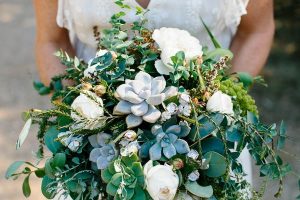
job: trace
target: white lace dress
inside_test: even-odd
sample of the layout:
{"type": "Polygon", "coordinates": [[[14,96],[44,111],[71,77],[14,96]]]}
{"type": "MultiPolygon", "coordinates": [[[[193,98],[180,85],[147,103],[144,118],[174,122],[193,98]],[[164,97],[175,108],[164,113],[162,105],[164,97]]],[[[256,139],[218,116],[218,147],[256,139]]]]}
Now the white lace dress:
{"type": "MultiPolygon", "coordinates": [[[[242,15],[246,14],[246,8],[249,0],[160,0],[150,0],[148,7],[149,11],[146,16],[149,21],[148,26],[151,28],[172,27],[186,30],[199,39],[202,45],[212,48],[212,44],[202,24],[201,19],[207,24],[212,32],[220,42],[224,48],[228,48],[240,22],[242,15]]],[[[95,55],[97,42],[95,40],[93,32],[93,27],[97,26],[99,31],[110,26],[109,21],[112,14],[121,10],[114,4],[114,0],[58,0],[59,2],[57,17],[57,24],[69,30],[71,40],[76,52],[77,56],[87,61],[95,55]]],[[[247,180],[251,182],[252,175],[250,157],[248,151],[244,151],[240,159],[248,176],[247,180]]],[[[136,18],[134,9],[124,17],[127,22],[133,22],[136,18]]],[[[135,0],[124,0],[125,3],[133,7],[140,6],[135,0]]]]}

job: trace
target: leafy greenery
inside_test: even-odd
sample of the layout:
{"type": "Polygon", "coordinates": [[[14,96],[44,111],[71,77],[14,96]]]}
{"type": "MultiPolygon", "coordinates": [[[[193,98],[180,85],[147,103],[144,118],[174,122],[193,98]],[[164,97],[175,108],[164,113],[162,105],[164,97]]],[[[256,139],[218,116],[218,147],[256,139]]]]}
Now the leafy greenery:
{"type": "MultiPolygon", "coordinates": [[[[29,180],[32,174],[42,179],[41,191],[47,199],[51,199],[61,191],[64,196],[69,196],[73,199],[120,199],[135,200],[152,199],[147,191],[147,183],[142,166],[147,162],[150,149],[156,144],[158,157],[156,164],[169,164],[177,174],[179,181],[178,190],[198,198],[217,199],[251,199],[251,187],[244,178],[243,166],[238,159],[243,149],[247,148],[260,169],[260,176],[279,181],[279,188],[275,196],[279,197],[282,191],[284,177],[292,170],[290,165],[283,162],[276,150],[283,149],[286,136],[286,128],[283,121],[280,126],[263,124],[258,117],[258,111],[254,100],[248,93],[248,87],[261,79],[250,77],[244,73],[228,75],[229,61],[233,56],[230,51],[222,48],[204,23],[216,49],[212,50],[203,49],[203,56],[187,61],[185,52],[181,51],[172,56],[170,65],[175,71],[167,75],[160,75],[155,67],[155,63],[160,57],[161,50],[157,47],[152,37],[152,31],[144,27],[147,21],[144,15],[146,11],[136,7],[136,14],[140,19],[127,26],[124,17],[129,6],[122,0],[117,0],[116,4],[123,9],[112,16],[110,22],[112,26],[99,34],[94,30],[98,45],[99,53],[87,64],[77,58],[70,58],[66,52],[59,51],[55,54],[67,68],[64,74],[53,77],[49,87],[40,82],[34,82],[34,88],[42,95],[51,94],[52,108],[45,110],[32,109],[25,113],[26,123],[17,142],[17,148],[21,147],[27,135],[31,124],[39,125],[37,136],[40,145],[36,154],[37,164],[21,161],[14,162],[6,171],[6,178],[17,178],[21,175],[25,176],[22,188],[25,198],[31,195],[29,180]],[[114,115],[115,108],[120,99],[116,90],[126,82],[129,86],[140,70],[153,77],[163,79],[166,87],[175,87],[178,93],[155,107],[163,114],[169,112],[165,120],[161,119],[154,124],[143,121],[139,127],[127,129],[125,115],[114,115]],[[218,91],[227,94],[232,101],[234,114],[223,112],[208,112],[206,107],[211,96],[218,91]],[[97,158],[98,154],[110,156],[109,148],[98,148],[103,141],[96,136],[101,132],[110,133],[109,138],[104,138],[104,143],[116,147],[117,157],[111,158],[107,168],[99,170],[97,165],[101,160],[91,160],[91,151],[96,154],[93,158],[97,158]],[[103,110],[103,115],[94,119],[86,116],[83,108],[77,109],[71,104],[82,95],[87,98],[90,104],[94,103],[103,110]],[[155,124],[165,130],[169,130],[167,134],[162,131],[155,135],[155,124]],[[51,152],[51,156],[44,158],[44,146],[51,152]],[[91,68],[95,69],[89,76],[85,75],[85,71],[91,68]],[[179,126],[173,126],[183,123],[187,126],[181,130],[179,126]],[[46,160],[44,166],[38,167],[42,159],[46,160]],[[62,85],[66,81],[71,81],[71,86],[62,85]],[[92,141],[93,136],[98,142],[92,141]],[[173,108],[172,113],[167,110],[173,108]],[[197,178],[189,176],[194,174],[197,178]],[[91,129],[88,125],[94,125],[91,129]]],[[[260,192],[253,192],[254,199],[261,196],[260,192]]],[[[148,95],[146,90],[144,94],[138,93],[138,97],[148,95]]],[[[130,94],[130,90],[125,91],[130,94]]]]}

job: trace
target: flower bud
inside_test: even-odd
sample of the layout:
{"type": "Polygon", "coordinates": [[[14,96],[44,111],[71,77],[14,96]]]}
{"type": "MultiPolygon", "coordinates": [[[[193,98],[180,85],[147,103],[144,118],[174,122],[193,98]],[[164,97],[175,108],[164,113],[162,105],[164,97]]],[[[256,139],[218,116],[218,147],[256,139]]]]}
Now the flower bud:
{"type": "Polygon", "coordinates": [[[205,93],[203,95],[203,100],[206,101],[211,97],[211,93],[207,91],[205,91],[205,93]]]}
{"type": "Polygon", "coordinates": [[[95,90],[96,95],[101,97],[102,96],[106,93],[106,87],[102,85],[98,85],[94,87],[94,92],[95,90]]]}
{"type": "Polygon", "coordinates": [[[186,155],[190,158],[195,160],[199,157],[199,153],[195,150],[193,149],[186,155]]]}
{"type": "Polygon", "coordinates": [[[197,181],[199,179],[200,175],[199,171],[196,170],[194,171],[188,175],[188,179],[191,181],[197,181]]]}
{"type": "Polygon", "coordinates": [[[118,57],[116,53],[117,52],[112,51],[110,52],[112,55],[112,59],[114,60],[118,57]]]}
{"type": "Polygon", "coordinates": [[[178,170],[184,167],[184,163],[182,159],[178,158],[175,159],[175,161],[174,159],[172,164],[174,168],[178,170]]]}
{"type": "Polygon", "coordinates": [[[199,66],[200,65],[203,63],[203,59],[202,56],[198,56],[196,62],[199,66]]]}
{"type": "Polygon", "coordinates": [[[82,89],[84,90],[88,90],[88,91],[92,89],[92,85],[91,84],[87,82],[83,82],[82,85],[82,89]]]}
{"type": "Polygon", "coordinates": [[[125,132],[127,133],[124,134],[124,138],[129,141],[134,141],[137,137],[137,133],[135,131],[129,130],[125,132]]]}

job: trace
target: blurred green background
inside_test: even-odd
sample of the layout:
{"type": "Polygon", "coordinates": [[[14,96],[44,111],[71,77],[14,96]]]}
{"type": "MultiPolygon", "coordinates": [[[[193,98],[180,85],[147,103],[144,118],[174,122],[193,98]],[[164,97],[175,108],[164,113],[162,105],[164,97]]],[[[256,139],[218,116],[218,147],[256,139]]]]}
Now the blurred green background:
{"type": "MultiPolygon", "coordinates": [[[[41,97],[36,94],[32,87],[32,80],[38,77],[35,67],[34,58],[34,32],[35,28],[34,15],[31,0],[0,0],[0,105],[0,200],[17,200],[26,199],[22,196],[21,185],[21,179],[16,182],[4,180],[4,174],[6,169],[9,164],[15,160],[32,160],[32,151],[36,150],[37,146],[33,130],[21,150],[15,152],[15,144],[18,133],[23,124],[19,114],[25,110],[31,108],[44,108],[49,105],[47,97],[41,97]]],[[[290,153],[282,153],[283,157],[292,164],[296,173],[300,174],[300,78],[300,0],[275,0],[276,31],[275,39],[270,57],[266,66],[263,72],[265,79],[268,84],[268,88],[261,86],[255,86],[251,92],[254,96],[260,110],[262,120],[268,123],[279,122],[284,119],[288,126],[289,139],[287,141],[285,151],[290,153]]],[[[295,199],[300,192],[298,188],[297,177],[292,174],[285,179],[286,185],[283,195],[280,199],[285,200],[290,200],[295,199]]],[[[30,181],[32,186],[32,194],[29,199],[35,200],[44,199],[40,193],[39,187],[40,181],[32,177],[30,181]]],[[[276,183],[271,182],[268,186],[266,195],[264,199],[271,200],[276,189],[276,183]]],[[[256,179],[256,185],[259,185],[261,179],[256,179]]]]}
{"type": "MultiPolygon", "coordinates": [[[[267,64],[263,72],[263,75],[269,87],[255,86],[251,92],[255,98],[261,114],[261,119],[265,122],[270,123],[275,122],[279,122],[283,119],[288,125],[288,133],[289,137],[286,143],[285,152],[280,152],[285,159],[285,160],[292,164],[296,173],[300,175],[300,90],[300,0],[275,0],[275,9],[276,29],[275,38],[270,56],[267,64]]],[[[295,174],[290,174],[285,181],[286,185],[284,193],[280,199],[289,200],[295,199],[300,192],[297,183],[298,179],[295,174]]],[[[274,183],[269,183],[268,186],[265,199],[274,199],[273,195],[277,185],[274,183]]]]}

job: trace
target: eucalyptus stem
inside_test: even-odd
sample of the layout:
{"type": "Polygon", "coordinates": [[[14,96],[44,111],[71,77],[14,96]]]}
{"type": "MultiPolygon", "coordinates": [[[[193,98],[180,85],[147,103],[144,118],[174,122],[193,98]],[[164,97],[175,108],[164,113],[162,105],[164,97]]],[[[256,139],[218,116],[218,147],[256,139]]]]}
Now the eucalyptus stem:
{"type": "Polygon", "coordinates": [[[256,129],[251,126],[251,124],[245,123],[244,124],[246,132],[246,134],[250,137],[251,137],[251,133],[248,133],[250,132],[246,130],[249,128],[252,129],[253,132],[261,139],[264,144],[268,149],[271,156],[275,164],[277,169],[279,172],[279,188],[276,194],[274,195],[276,198],[280,196],[282,192],[283,188],[283,180],[282,173],[279,163],[277,161],[276,156],[274,152],[270,147],[265,141],[263,137],[258,133],[256,129]]]}
{"type": "Polygon", "coordinates": [[[190,123],[197,125],[199,123],[197,121],[189,118],[182,115],[178,115],[178,117],[190,123]]]}

